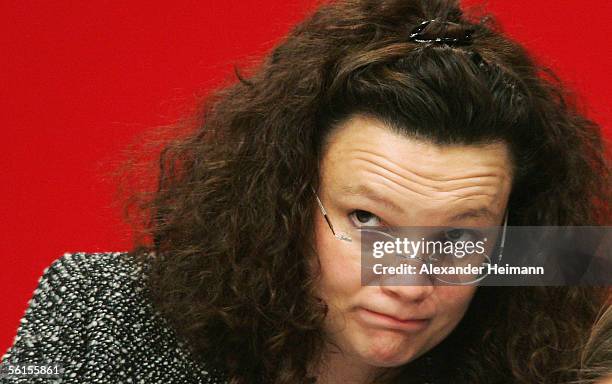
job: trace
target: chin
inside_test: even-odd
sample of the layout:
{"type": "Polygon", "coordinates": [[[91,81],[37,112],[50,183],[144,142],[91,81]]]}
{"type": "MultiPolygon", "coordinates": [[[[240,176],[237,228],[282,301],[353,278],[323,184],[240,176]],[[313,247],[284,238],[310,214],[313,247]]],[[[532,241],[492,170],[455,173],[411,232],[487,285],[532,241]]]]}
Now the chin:
{"type": "Polygon", "coordinates": [[[373,338],[369,340],[367,344],[360,348],[358,352],[362,360],[370,365],[380,367],[395,367],[403,365],[413,360],[417,357],[422,354],[417,343],[408,340],[396,334],[393,339],[388,337],[373,338]]]}
{"type": "Polygon", "coordinates": [[[401,354],[394,353],[390,353],[386,351],[375,350],[373,351],[369,351],[366,355],[362,356],[363,360],[369,365],[377,367],[387,367],[385,368],[397,367],[408,363],[415,359],[416,355],[410,352],[401,354]]]}

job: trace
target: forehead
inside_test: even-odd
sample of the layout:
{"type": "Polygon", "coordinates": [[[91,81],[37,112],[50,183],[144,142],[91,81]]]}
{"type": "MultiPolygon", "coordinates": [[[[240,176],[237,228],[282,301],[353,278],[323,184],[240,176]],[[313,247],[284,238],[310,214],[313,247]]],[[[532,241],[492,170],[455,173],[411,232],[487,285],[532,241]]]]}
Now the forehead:
{"type": "Polygon", "coordinates": [[[460,205],[478,209],[503,210],[510,188],[512,176],[512,165],[507,147],[504,143],[494,143],[479,145],[439,145],[398,134],[378,120],[362,116],[354,116],[337,128],[329,137],[321,164],[322,182],[336,194],[353,195],[364,194],[365,190],[373,194],[383,195],[389,200],[405,207],[429,209],[451,208],[460,205]]]}

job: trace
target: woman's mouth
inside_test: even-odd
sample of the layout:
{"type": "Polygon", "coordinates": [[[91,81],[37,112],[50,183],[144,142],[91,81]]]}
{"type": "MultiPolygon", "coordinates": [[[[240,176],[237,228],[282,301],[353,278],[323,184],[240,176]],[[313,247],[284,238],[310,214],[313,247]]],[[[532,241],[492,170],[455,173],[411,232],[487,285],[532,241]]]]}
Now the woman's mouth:
{"type": "Polygon", "coordinates": [[[429,318],[422,319],[417,318],[411,319],[400,319],[396,317],[367,309],[360,306],[357,310],[357,315],[362,322],[370,326],[395,329],[399,330],[415,332],[424,330],[432,320],[429,318]]]}

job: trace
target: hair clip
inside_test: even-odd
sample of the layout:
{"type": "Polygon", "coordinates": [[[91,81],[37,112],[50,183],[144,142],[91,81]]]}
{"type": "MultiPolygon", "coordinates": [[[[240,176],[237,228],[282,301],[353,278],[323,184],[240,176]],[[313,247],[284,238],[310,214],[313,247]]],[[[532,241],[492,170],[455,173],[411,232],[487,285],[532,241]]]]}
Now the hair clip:
{"type": "Polygon", "coordinates": [[[474,31],[472,28],[465,28],[459,24],[447,21],[440,21],[433,19],[421,23],[412,29],[408,40],[420,43],[433,43],[461,45],[466,45],[471,43],[471,37],[474,31]],[[441,24],[443,28],[442,33],[436,33],[441,31],[439,30],[435,32],[431,31],[425,31],[430,24],[435,23],[441,24]]]}
{"type": "Polygon", "coordinates": [[[473,63],[481,70],[487,70],[488,68],[488,64],[477,51],[470,51],[469,50],[468,55],[473,63]]]}

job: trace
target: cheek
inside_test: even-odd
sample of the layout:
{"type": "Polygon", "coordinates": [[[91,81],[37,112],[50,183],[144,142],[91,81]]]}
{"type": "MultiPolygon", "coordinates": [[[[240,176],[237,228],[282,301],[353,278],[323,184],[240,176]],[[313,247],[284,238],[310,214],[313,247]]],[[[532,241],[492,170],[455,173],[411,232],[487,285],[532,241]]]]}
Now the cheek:
{"type": "Polygon", "coordinates": [[[436,286],[436,291],[432,300],[436,301],[437,314],[429,329],[425,334],[421,335],[423,344],[420,352],[424,352],[434,347],[447,337],[456,327],[464,315],[469,305],[477,287],[463,286],[436,286]]]}
{"type": "Polygon", "coordinates": [[[444,321],[446,327],[453,327],[460,321],[467,309],[476,290],[476,287],[468,286],[438,286],[436,289],[436,294],[438,301],[438,311],[441,322],[444,321]]]}

